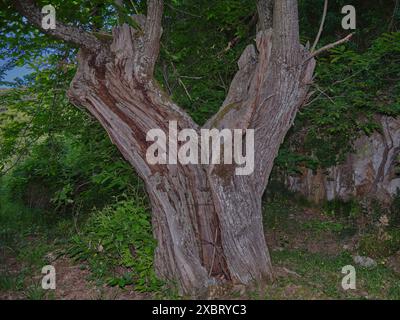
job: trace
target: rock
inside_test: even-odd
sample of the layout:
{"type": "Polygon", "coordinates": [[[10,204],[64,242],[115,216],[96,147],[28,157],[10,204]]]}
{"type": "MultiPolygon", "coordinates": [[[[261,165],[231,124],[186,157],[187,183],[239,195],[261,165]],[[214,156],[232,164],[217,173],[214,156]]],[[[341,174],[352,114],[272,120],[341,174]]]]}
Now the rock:
{"type": "Polygon", "coordinates": [[[396,118],[384,116],[380,116],[375,118],[382,128],[381,132],[376,131],[369,136],[364,135],[353,141],[354,153],[348,155],[346,160],[342,163],[324,170],[320,169],[315,171],[305,168],[301,169],[303,174],[299,175],[286,177],[286,185],[291,191],[299,192],[311,201],[318,203],[328,200],[340,199],[346,201],[353,198],[363,198],[373,193],[374,197],[385,203],[390,203],[400,187],[400,176],[396,168],[400,161],[399,157],[400,143],[400,117],[396,118]]]}
{"type": "Polygon", "coordinates": [[[342,248],[346,251],[350,251],[350,252],[355,250],[356,248],[356,243],[353,238],[352,240],[351,240],[347,243],[344,244],[342,248]]]}
{"type": "Polygon", "coordinates": [[[293,275],[297,277],[301,277],[299,274],[294,271],[288,269],[284,267],[283,266],[283,270],[288,274],[293,275]]]}
{"type": "Polygon", "coordinates": [[[353,261],[357,264],[363,267],[372,269],[373,268],[377,267],[377,262],[371,258],[370,257],[358,256],[353,256],[353,261]]]}

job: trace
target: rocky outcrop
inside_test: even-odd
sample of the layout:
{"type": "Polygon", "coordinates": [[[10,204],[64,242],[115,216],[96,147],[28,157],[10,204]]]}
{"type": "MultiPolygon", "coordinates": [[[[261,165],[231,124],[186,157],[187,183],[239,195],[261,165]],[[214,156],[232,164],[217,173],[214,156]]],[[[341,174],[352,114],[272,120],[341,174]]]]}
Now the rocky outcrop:
{"type": "Polygon", "coordinates": [[[398,168],[400,167],[400,118],[395,119],[390,117],[382,116],[378,119],[382,128],[381,132],[376,132],[369,136],[363,136],[354,141],[354,153],[349,155],[344,163],[338,165],[324,170],[318,170],[315,172],[309,169],[304,169],[302,175],[298,176],[291,176],[286,179],[286,183],[290,190],[299,192],[316,203],[326,200],[340,199],[345,201],[355,197],[360,198],[371,196],[385,202],[390,202],[393,197],[400,188],[400,173],[398,168]]]}

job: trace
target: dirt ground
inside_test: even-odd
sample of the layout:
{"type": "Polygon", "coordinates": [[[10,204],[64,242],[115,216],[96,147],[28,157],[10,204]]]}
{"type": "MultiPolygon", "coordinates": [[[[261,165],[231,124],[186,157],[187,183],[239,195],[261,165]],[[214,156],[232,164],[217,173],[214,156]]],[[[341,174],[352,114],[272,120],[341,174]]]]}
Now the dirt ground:
{"type": "MultiPolygon", "coordinates": [[[[98,286],[92,281],[88,280],[90,273],[84,266],[75,264],[71,259],[64,257],[60,257],[50,263],[56,270],[56,290],[49,290],[45,297],[46,299],[67,300],[140,300],[152,298],[150,295],[136,292],[134,290],[124,289],[117,287],[112,287],[104,285],[98,286]]],[[[8,274],[16,276],[21,272],[22,267],[13,257],[9,256],[6,261],[2,266],[3,271],[7,270],[8,274]]],[[[0,292],[0,300],[12,300],[27,299],[23,291],[10,291],[0,292]]],[[[29,283],[40,284],[43,276],[39,270],[33,273],[32,277],[24,280],[29,283]]]]}

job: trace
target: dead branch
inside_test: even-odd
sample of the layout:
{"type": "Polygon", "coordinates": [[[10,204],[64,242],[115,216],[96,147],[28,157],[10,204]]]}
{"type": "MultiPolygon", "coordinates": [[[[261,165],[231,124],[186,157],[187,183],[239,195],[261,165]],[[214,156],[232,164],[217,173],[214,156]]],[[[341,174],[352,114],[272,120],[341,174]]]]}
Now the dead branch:
{"type": "Polygon", "coordinates": [[[333,43],[327,45],[311,53],[310,57],[305,61],[307,61],[316,56],[320,54],[337,46],[347,42],[351,39],[354,34],[353,33],[346,36],[346,37],[333,43]]]}
{"type": "Polygon", "coordinates": [[[324,7],[323,15],[322,18],[319,30],[313,45],[310,52],[314,52],[317,45],[320,39],[324,26],[326,18],[328,5],[328,0],[325,0],[324,7]]]}

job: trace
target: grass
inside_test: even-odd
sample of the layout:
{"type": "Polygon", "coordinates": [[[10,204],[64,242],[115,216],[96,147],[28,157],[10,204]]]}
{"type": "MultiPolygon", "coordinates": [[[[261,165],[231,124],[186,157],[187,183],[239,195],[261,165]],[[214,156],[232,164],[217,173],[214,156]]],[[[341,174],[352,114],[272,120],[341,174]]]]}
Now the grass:
{"type": "Polygon", "coordinates": [[[65,238],[66,234],[72,232],[72,224],[65,219],[45,212],[28,208],[18,201],[13,201],[4,190],[0,187],[0,263],[2,267],[0,269],[0,293],[13,292],[16,296],[27,299],[32,299],[37,300],[52,296],[40,288],[40,280],[41,270],[43,266],[49,264],[47,256],[48,252],[54,252],[60,249],[59,240],[65,238]],[[33,275],[40,278],[34,279],[33,275]]]}
{"type": "Polygon", "coordinates": [[[339,222],[327,221],[322,221],[315,219],[309,221],[304,223],[301,227],[306,230],[310,230],[319,233],[323,233],[329,231],[336,233],[338,233],[342,232],[345,228],[343,224],[339,222]]]}
{"type": "Polygon", "coordinates": [[[22,289],[23,288],[23,284],[24,278],[22,277],[13,275],[5,271],[3,271],[0,275],[0,290],[3,291],[18,291],[22,289]]]}
{"type": "Polygon", "coordinates": [[[318,253],[311,253],[300,250],[285,250],[272,253],[273,265],[284,267],[298,274],[298,276],[293,276],[278,279],[267,291],[265,298],[270,299],[364,299],[400,299],[400,277],[383,265],[371,270],[356,266],[356,290],[343,290],[341,286],[341,282],[344,276],[341,272],[342,268],[347,265],[354,265],[351,255],[347,252],[343,252],[336,256],[330,256],[318,253]]]}
{"type": "MultiPolygon", "coordinates": [[[[386,266],[386,260],[375,257],[378,263],[377,267],[373,269],[366,269],[354,264],[352,256],[358,253],[356,248],[350,252],[342,247],[358,236],[355,227],[342,213],[343,209],[339,207],[332,209],[327,216],[324,206],[321,208],[297,202],[293,197],[282,194],[281,196],[270,200],[265,203],[265,227],[270,247],[273,266],[278,270],[275,282],[267,288],[265,295],[259,295],[258,299],[396,299],[400,299],[400,275],[395,273],[392,269],[386,266]],[[356,290],[343,290],[341,282],[345,274],[340,273],[345,265],[353,265],[356,269],[356,290]],[[278,272],[283,270],[287,272],[278,272]]],[[[378,243],[375,235],[375,243],[378,243]]]]}

